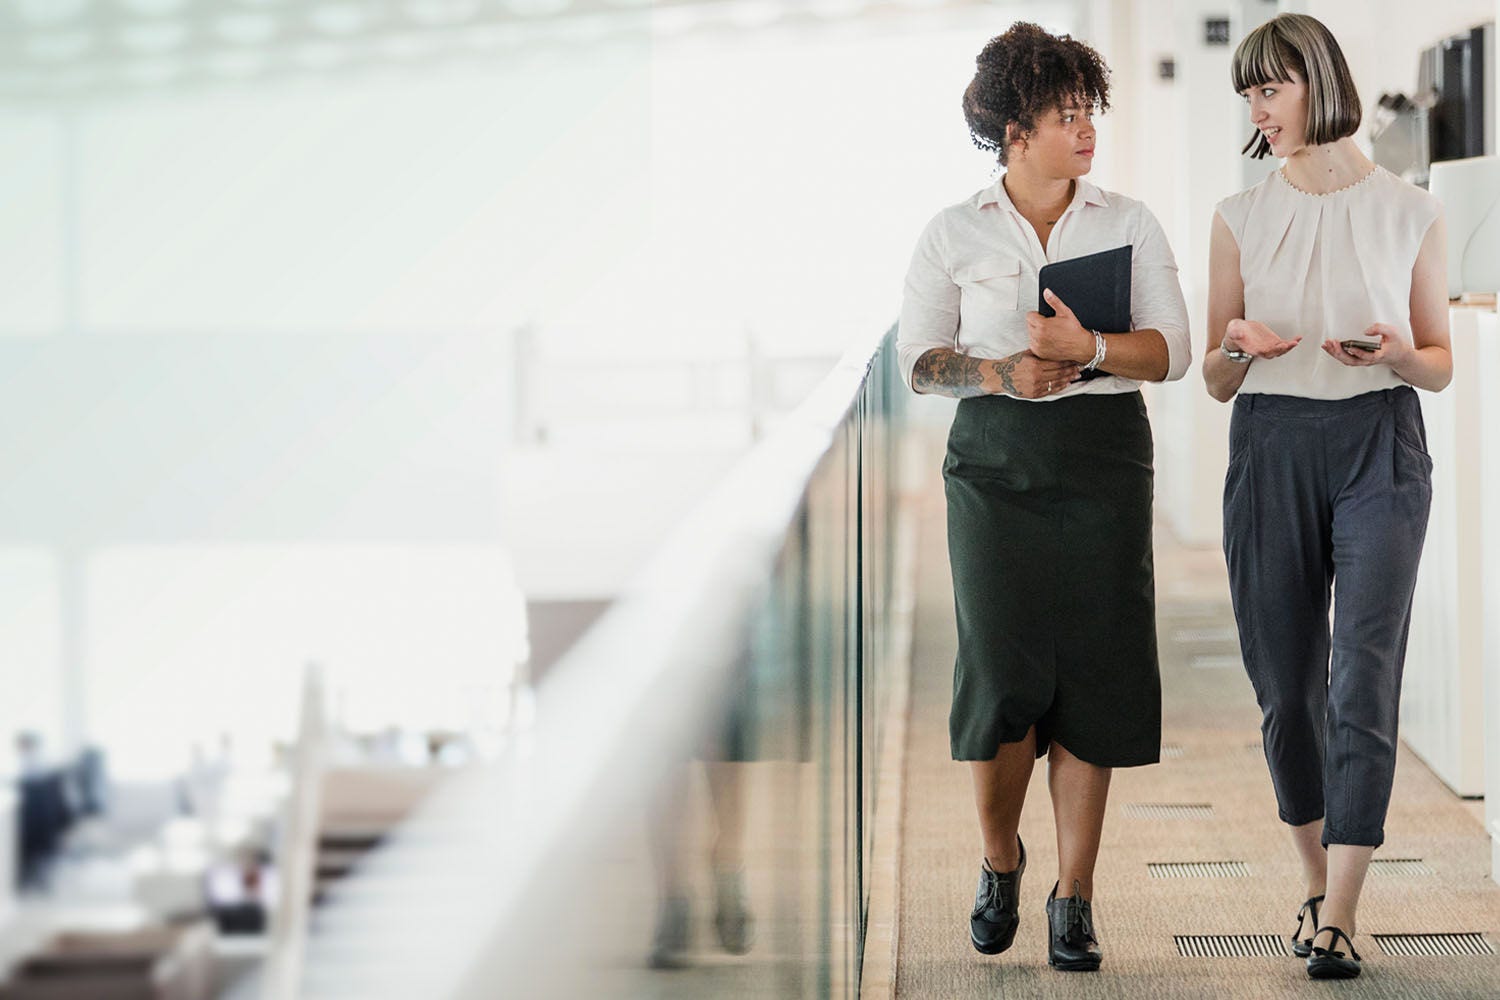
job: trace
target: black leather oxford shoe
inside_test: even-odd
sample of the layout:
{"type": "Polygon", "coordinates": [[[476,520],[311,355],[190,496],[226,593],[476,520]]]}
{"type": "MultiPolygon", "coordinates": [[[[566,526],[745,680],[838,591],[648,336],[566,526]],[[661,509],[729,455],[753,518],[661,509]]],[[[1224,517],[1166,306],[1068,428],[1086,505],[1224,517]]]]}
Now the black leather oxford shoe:
{"type": "Polygon", "coordinates": [[[1014,871],[1002,873],[993,871],[986,857],[982,865],[970,922],[971,940],[976,950],[984,954],[998,954],[1011,947],[1019,924],[1018,897],[1020,882],[1026,866],[1026,855],[1024,844],[1018,836],[1019,864],[1014,871]]]}
{"type": "Polygon", "coordinates": [[[1079,881],[1074,880],[1074,896],[1056,899],[1057,883],[1049,895],[1046,905],[1049,930],[1049,965],[1064,971],[1097,971],[1103,958],[1095,935],[1090,902],[1082,898],[1079,881]]]}

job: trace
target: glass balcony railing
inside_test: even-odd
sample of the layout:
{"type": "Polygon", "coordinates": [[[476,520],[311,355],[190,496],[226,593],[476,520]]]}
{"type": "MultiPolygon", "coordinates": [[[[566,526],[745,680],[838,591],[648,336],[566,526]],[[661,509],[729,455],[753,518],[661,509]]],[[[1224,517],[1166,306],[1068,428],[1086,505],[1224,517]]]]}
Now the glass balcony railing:
{"type": "Polygon", "coordinates": [[[891,332],[848,353],[805,402],[754,448],[669,542],[631,588],[544,680],[500,764],[451,779],[311,915],[299,974],[288,977],[287,996],[476,1000],[498,997],[854,996],[858,992],[875,849],[879,761],[904,672],[897,577],[904,405],[891,332]]]}

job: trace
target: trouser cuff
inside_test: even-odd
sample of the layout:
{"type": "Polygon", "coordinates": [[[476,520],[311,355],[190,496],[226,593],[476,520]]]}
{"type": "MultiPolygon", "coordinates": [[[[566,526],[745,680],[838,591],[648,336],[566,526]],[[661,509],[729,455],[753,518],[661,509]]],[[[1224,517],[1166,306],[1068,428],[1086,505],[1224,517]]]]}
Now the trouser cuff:
{"type": "Polygon", "coordinates": [[[1282,822],[1292,826],[1302,826],[1323,819],[1324,815],[1322,810],[1302,814],[1290,812],[1284,809],[1278,808],[1278,815],[1282,822]]]}
{"type": "Polygon", "coordinates": [[[1321,840],[1325,848],[1333,844],[1349,846],[1367,846],[1377,848],[1383,844],[1384,838],[1384,833],[1382,828],[1349,831],[1339,830],[1325,825],[1321,840]]]}

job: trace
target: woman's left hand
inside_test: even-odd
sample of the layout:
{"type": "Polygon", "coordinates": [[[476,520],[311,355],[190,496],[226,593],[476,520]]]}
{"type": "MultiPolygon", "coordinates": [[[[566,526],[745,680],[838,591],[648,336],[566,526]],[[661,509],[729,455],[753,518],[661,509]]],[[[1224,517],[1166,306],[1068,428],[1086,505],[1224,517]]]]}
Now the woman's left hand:
{"type": "Polygon", "coordinates": [[[1368,327],[1358,339],[1380,341],[1380,347],[1376,350],[1346,350],[1340,341],[1332,339],[1325,340],[1321,346],[1324,351],[1344,365],[1352,367],[1366,367],[1379,364],[1394,365],[1405,359],[1413,350],[1412,346],[1398,336],[1393,328],[1387,324],[1375,323],[1368,327]]]}
{"type": "Polygon", "coordinates": [[[1036,311],[1027,312],[1026,319],[1031,353],[1044,360],[1086,363],[1092,360],[1095,352],[1095,342],[1092,334],[1081,326],[1073,312],[1048,288],[1042,293],[1057,315],[1049,318],[1036,311]]]}

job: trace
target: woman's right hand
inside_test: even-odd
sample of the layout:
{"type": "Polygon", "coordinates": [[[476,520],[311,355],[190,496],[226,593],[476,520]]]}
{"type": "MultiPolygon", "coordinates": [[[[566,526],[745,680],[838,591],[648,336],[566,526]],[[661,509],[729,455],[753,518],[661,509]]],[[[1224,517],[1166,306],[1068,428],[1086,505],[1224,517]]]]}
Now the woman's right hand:
{"type": "Polygon", "coordinates": [[[1082,367],[1076,362],[1043,360],[1027,350],[993,361],[994,371],[1000,381],[1002,393],[1020,398],[1035,399],[1057,394],[1077,379],[1082,367]]]}
{"type": "Polygon", "coordinates": [[[1224,343],[1229,349],[1243,351],[1257,358],[1275,358],[1287,353],[1299,344],[1302,338],[1298,336],[1285,341],[1274,331],[1262,323],[1241,318],[1229,320],[1224,335],[1224,343]]]}

